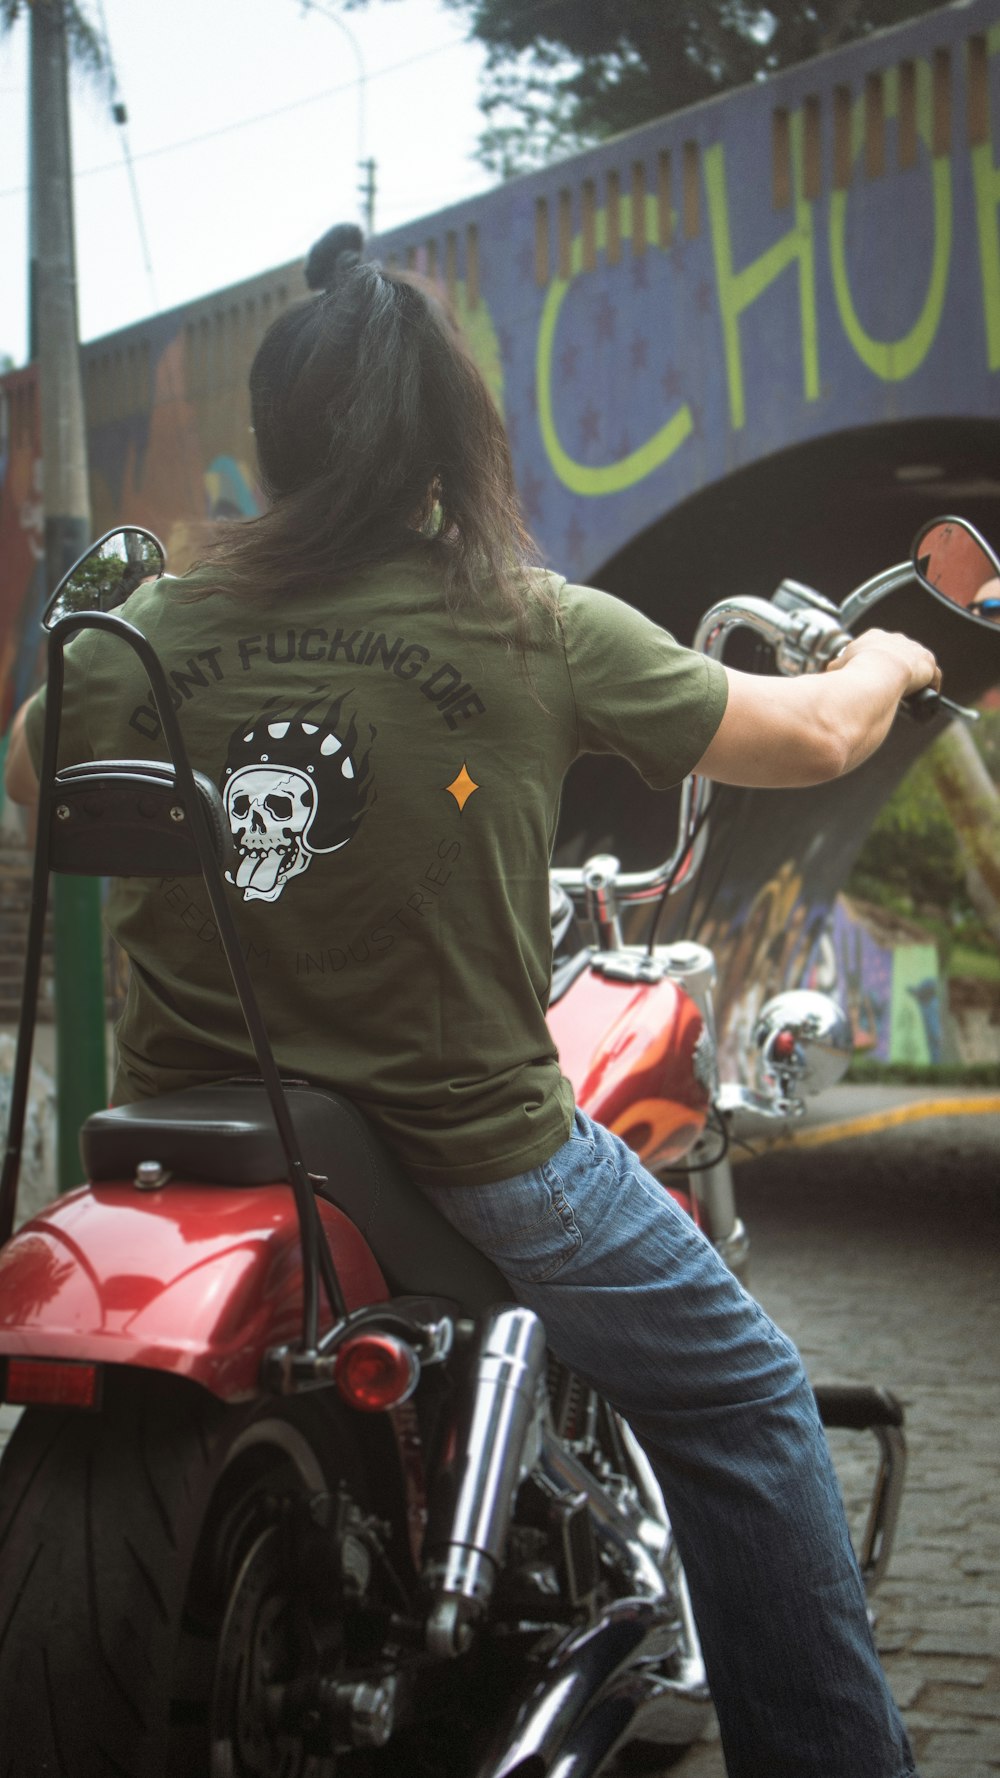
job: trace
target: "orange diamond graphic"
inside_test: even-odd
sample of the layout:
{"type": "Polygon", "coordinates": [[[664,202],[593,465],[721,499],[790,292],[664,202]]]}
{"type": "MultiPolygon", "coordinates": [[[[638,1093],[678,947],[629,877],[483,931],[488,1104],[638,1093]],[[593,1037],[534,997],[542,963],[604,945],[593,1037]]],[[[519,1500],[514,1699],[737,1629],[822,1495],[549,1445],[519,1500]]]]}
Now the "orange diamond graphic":
{"type": "Polygon", "coordinates": [[[461,812],[469,798],[479,787],[469,773],[464,762],[461,770],[452,783],[443,788],[455,798],[461,812]]]}

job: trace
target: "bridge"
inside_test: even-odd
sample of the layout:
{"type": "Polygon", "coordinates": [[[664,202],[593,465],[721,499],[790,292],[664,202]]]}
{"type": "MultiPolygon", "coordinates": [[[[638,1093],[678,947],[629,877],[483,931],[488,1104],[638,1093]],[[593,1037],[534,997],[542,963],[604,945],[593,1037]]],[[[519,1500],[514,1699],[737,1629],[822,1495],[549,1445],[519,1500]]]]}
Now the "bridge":
{"type": "MultiPolygon", "coordinates": [[[[918,522],[957,509],[1000,539],[1000,32],[994,0],[971,0],[659,121],[379,238],[372,249],[387,262],[416,268],[446,285],[507,424],[525,512],[545,559],[572,580],[596,583],[625,597],[689,640],[699,613],[724,592],[769,593],[786,574],[839,598],[865,576],[905,557],[918,522]]],[[[207,522],[257,509],[245,388],[248,363],[269,320],[305,290],[297,262],[87,345],[83,353],[95,528],[131,519],[159,532],[177,569],[195,557],[207,522]]],[[[727,798],[685,923],[705,935],[741,926],[766,897],[765,931],[798,907],[799,964],[873,811],[927,738],[901,723],[883,754],[844,789],[727,798]]],[[[35,374],[32,366],[0,380],[0,727],[31,684],[43,587],[35,374]]],[[[635,869],[668,851],[673,805],[612,760],[578,767],[565,797],[561,856],[611,848],[635,869]]],[[[921,633],[941,650],[954,695],[971,699],[1000,677],[1000,639],[933,610],[921,633]]],[[[793,972],[796,959],[785,947],[775,979],[793,972]]],[[[913,627],[912,605],[889,616],[913,627]]]]}

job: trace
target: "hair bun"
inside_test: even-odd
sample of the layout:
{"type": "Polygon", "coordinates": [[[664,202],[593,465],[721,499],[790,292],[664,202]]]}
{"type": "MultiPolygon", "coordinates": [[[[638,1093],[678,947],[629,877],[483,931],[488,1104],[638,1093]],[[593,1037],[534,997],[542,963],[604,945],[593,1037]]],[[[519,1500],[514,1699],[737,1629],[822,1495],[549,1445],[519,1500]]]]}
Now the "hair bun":
{"type": "Polygon", "coordinates": [[[305,272],[306,281],[310,289],[329,291],[346,272],[359,262],[365,239],[359,226],[350,223],[333,225],[312,247],[306,259],[305,272]]]}

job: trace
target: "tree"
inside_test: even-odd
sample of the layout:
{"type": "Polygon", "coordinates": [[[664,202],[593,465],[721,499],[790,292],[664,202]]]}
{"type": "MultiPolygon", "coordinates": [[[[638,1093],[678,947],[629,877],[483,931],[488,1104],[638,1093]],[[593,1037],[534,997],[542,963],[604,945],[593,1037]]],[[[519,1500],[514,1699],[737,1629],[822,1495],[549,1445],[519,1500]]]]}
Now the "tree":
{"type": "MultiPolygon", "coordinates": [[[[103,72],[106,66],[106,54],[102,38],[81,7],[73,0],[59,0],[58,10],[61,14],[71,57],[76,65],[89,72],[96,74],[103,72]]],[[[20,17],[29,17],[36,4],[51,4],[53,0],[0,0],[0,37],[10,30],[20,17]]]]}
{"type": "Polygon", "coordinates": [[[1000,943],[1000,788],[995,778],[1000,768],[1000,709],[983,709],[980,722],[972,729],[959,722],[952,723],[919,760],[879,813],[854,865],[848,888],[852,894],[907,915],[928,921],[970,949],[988,953],[1000,943]]]}
{"type": "Polygon", "coordinates": [[[750,0],[448,0],[469,17],[472,35],[488,47],[487,72],[481,103],[489,124],[480,139],[480,158],[491,171],[512,175],[735,86],[764,78],[781,69],[939,6],[943,0],[813,0],[770,0],[765,6],[750,0]]]}
{"type": "Polygon", "coordinates": [[[931,752],[935,787],[954,824],[958,848],[964,869],[968,897],[996,946],[1000,946],[1000,794],[968,729],[961,722],[952,723],[931,752]]]}

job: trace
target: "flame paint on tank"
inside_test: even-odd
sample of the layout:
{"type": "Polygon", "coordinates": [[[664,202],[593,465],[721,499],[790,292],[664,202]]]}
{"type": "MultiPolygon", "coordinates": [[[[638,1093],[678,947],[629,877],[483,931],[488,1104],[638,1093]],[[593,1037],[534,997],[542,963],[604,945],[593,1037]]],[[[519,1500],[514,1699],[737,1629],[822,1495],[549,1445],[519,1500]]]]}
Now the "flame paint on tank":
{"type": "Polygon", "coordinates": [[[694,1067],[694,1051],[705,1026],[695,1002],[675,982],[636,983],[615,981],[587,970],[549,1012],[548,1023],[559,1049],[561,1067],[573,1084],[579,1107],[621,1137],[652,1171],[678,1161],[692,1148],[705,1126],[709,1104],[708,1092],[699,1080],[694,1067]]]}

